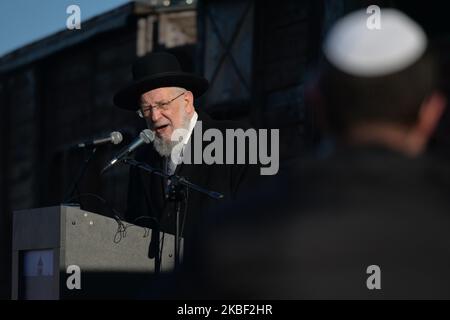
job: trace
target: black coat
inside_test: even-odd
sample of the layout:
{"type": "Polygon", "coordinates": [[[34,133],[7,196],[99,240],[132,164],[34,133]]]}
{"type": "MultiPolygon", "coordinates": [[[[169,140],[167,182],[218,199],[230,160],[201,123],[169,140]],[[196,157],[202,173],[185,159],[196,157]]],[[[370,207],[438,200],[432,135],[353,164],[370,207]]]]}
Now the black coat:
{"type": "Polygon", "coordinates": [[[414,159],[377,147],[343,148],[327,159],[293,163],[291,168],[281,168],[280,173],[273,183],[264,187],[253,195],[226,207],[223,211],[232,212],[235,216],[218,228],[214,228],[199,242],[195,252],[198,256],[194,270],[198,277],[186,277],[188,284],[193,278],[207,286],[201,293],[201,298],[211,297],[213,292],[221,298],[272,299],[359,299],[450,298],[450,165],[438,159],[425,156],[414,159]],[[381,267],[381,290],[368,290],[366,282],[370,276],[366,269],[373,265],[381,267]],[[254,205],[241,210],[250,201],[254,205]]]}
{"type": "MultiPolygon", "coordinates": [[[[204,215],[211,211],[214,206],[234,198],[240,187],[247,182],[253,180],[249,177],[254,176],[252,169],[245,165],[225,165],[217,164],[209,165],[204,164],[178,164],[175,174],[185,178],[189,181],[206,189],[224,194],[224,199],[220,200],[212,199],[196,191],[188,190],[187,208],[183,205],[181,209],[180,220],[183,238],[204,221],[204,215]]],[[[125,219],[129,222],[154,228],[158,227],[163,231],[173,234],[175,233],[175,212],[173,204],[165,200],[166,182],[159,177],[132,167],[130,172],[127,213],[125,219]]],[[[147,163],[153,167],[162,170],[164,166],[164,160],[154,149],[151,144],[139,149],[135,156],[136,161],[147,163]]],[[[229,121],[215,121],[203,112],[198,112],[198,121],[202,121],[202,132],[213,127],[224,133],[226,129],[237,129],[245,126],[229,121]]],[[[194,129],[189,143],[194,141],[196,132],[194,129]]]]}

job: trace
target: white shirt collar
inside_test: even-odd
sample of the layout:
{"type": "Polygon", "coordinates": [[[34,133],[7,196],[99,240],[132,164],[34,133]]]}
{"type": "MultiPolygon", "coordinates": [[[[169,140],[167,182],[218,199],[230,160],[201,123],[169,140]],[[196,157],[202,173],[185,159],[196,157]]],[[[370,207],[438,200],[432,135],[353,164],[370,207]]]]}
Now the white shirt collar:
{"type": "Polygon", "coordinates": [[[195,126],[197,122],[198,118],[198,114],[194,111],[194,113],[191,119],[190,120],[190,124],[188,129],[188,133],[185,137],[184,135],[183,141],[182,141],[185,146],[188,142],[195,126]]]}
{"type": "MultiPolygon", "coordinates": [[[[198,115],[194,110],[194,113],[191,119],[190,118],[190,123],[188,129],[188,133],[184,136],[182,141],[183,145],[183,148],[179,149],[180,151],[181,152],[175,155],[174,156],[178,163],[179,161],[183,156],[184,146],[188,143],[193,131],[198,119],[198,115]]],[[[176,166],[176,164],[174,163],[170,164],[173,165],[173,171],[175,170],[176,166]]]]}

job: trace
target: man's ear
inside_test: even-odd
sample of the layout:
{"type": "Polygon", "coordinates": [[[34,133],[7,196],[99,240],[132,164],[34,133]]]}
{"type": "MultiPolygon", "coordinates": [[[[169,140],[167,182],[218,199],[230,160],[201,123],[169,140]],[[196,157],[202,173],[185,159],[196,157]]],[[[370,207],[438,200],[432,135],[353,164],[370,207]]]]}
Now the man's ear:
{"type": "Polygon", "coordinates": [[[419,113],[417,129],[423,136],[427,138],[431,136],[435,130],[442,116],[446,106],[447,100],[443,94],[439,92],[434,92],[430,97],[426,99],[422,105],[419,113]]]}

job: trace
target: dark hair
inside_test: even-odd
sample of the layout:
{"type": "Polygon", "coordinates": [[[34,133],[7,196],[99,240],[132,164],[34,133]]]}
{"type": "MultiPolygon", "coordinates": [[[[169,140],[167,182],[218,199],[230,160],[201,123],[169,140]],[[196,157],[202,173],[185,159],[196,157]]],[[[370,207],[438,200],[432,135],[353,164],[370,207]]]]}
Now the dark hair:
{"type": "Polygon", "coordinates": [[[339,70],[328,62],[325,63],[319,84],[319,88],[324,99],[324,104],[327,121],[331,130],[338,134],[345,134],[346,130],[357,124],[365,122],[386,122],[410,125],[416,123],[420,107],[425,99],[429,97],[436,86],[436,69],[433,56],[428,50],[417,62],[403,70],[396,73],[385,76],[369,78],[352,76],[339,70]]]}

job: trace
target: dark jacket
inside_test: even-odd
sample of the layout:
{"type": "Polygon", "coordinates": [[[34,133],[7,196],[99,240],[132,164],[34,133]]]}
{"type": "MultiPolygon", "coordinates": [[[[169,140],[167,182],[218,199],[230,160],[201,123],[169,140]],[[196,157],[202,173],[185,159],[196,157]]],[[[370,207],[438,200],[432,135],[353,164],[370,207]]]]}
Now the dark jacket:
{"type": "MultiPolygon", "coordinates": [[[[224,199],[220,200],[212,199],[194,190],[188,190],[186,205],[181,207],[180,222],[183,237],[193,231],[203,220],[205,214],[222,201],[228,201],[234,198],[239,189],[245,182],[251,180],[250,176],[254,176],[246,165],[235,165],[217,164],[210,165],[204,164],[178,164],[175,174],[185,178],[189,181],[206,189],[224,194],[224,199]]],[[[128,207],[125,219],[132,223],[154,227],[159,226],[161,230],[173,234],[175,233],[175,215],[174,205],[165,200],[166,182],[159,177],[132,167],[130,173],[128,196],[128,207]]],[[[164,160],[154,149],[151,144],[138,150],[135,157],[137,161],[144,162],[158,169],[164,169],[164,160]]],[[[212,119],[204,113],[198,112],[198,121],[202,121],[202,132],[213,127],[224,133],[226,129],[242,128],[244,126],[230,121],[217,121],[212,119]]],[[[195,141],[197,131],[194,130],[189,142],[195,141]]]]}
{"type": "Polygon", "coordinates": [[[360,299],[450,298],[450,175],[450,164],[428,156],[412,159],[379,147],[342,148],[332,156],[322,160],[298,161],[286,171],[280,170],[280,174],[273,183],[222,211],[232,212],[235,216],[219,228],[213,229],[195,251],[203,253],[195,260],[202,261],[204,268],[194,268],[206,287],[201,298],[210,297],[213,290],[221,298],[272,299],[360,299]],[[367,281],[372,282],[370,266],[379,266],[381,270],[381,290],[368,290],[367,281]]]}

